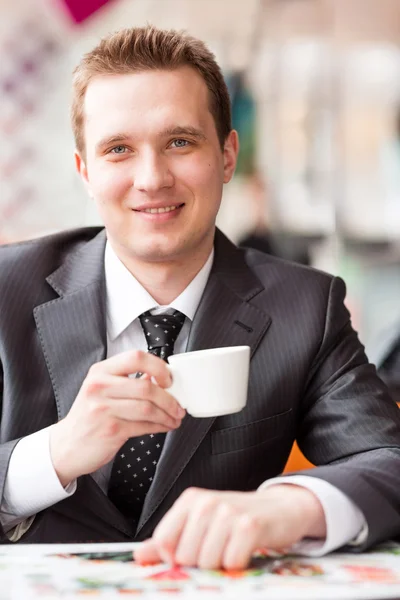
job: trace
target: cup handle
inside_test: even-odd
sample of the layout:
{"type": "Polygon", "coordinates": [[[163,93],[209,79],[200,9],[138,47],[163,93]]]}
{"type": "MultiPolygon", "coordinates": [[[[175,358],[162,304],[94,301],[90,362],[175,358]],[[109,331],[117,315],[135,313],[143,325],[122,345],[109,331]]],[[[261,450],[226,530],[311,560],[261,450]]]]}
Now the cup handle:
{"type": "Polygon", "coordinates": [[[168,388],[167,389],[168,392],[175,397],[179,404],[183,409],[187,409],[187,405],[183,403],[182,399],[177,400],[179,399],[175,396],[176,389],[174,390],[176,384],[175,383],[174,379],[176,379],[176,372],[172,366],[168,364],[166,365],[171,375],[172,379],[172,385],[168,388]]]}

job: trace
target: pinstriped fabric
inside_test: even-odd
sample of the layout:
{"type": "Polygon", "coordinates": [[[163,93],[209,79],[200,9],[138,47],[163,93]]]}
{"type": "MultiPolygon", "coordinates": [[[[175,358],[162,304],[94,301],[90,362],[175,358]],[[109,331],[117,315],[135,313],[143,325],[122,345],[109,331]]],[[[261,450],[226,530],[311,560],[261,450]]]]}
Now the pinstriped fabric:
{"type": "MultiPolygon", "coordinates": [[[[369,535],[366,545],[400,534],[400,413],[372,366],[368,365],[363,349],[349,323],[349,315],[343,304],[345,289],[342,281],[326,274],[251,251],[237,250],[221,233],[216,233],[214,267],[190,331],[189,349],[248,344],[252,351],[247,408],[239,413],[214,419],[195,419],[187,415],[179,429],[168,434],[153,484],[146,498],[137,532],[131,531],[130,526],[96,484],[96,474],[81,478],[77,494],[38,515],[22,542],[115,541],[146,538],[183,490],[192,485],[214,489],[251,490],[282,471],[295,436],[309,460],[320,466],[309,473],[335,484],[354,500],[367,517],[369,535]]],[[[67,413],[90,365],[105,356],[104,276],[103,271],[104,231],[85,229],[0,249],[0,361],[3,374],[0,461],[0,491],[14,440],[49,425],[67,413]]]]}
{"type": "Polygon", "coordinates": [[[274,438],[278,437],[281,430],[284,427],[285,419],[290,416],[291,410],[287,411],[243,426],[235,426],[218,431],[218,430],[211,432],[211,450],[213,454],[221,454],[243,449],[265,443],[271,442],[274,438]]]}
{"type": "Polygon", "coordinates": [[[58,418],[62,419],[68,412],[91,365],[104,359],[106,355],[106,342],[104,325],[105,315],[102,300],[102,283],[96,283],[86,286],[81,290],[39,306],[34,309],[34,315],[37,327],[37,333],[53,388],[57,406],[58,418]],[[84,335],[79,335],[79,343],[77,343],[77,332],[84,332],[84,335]],[[64,334],[60,335],[61,330],[64,334]]]}

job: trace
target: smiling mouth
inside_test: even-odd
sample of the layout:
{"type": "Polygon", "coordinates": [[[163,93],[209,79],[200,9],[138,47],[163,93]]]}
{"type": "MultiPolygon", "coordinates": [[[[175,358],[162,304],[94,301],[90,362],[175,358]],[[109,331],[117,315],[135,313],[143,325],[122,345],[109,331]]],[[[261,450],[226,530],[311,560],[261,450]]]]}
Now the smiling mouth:
{"type": "Polygon", "coordinates": [[[151,214],[159,214],[171,212],[176,210],[184,206],[184,204],[181,204],[177,205],[173,205],[165,207],[156,208],[136,209],[132,209],[136,212],[141,212],[151,214]]]}

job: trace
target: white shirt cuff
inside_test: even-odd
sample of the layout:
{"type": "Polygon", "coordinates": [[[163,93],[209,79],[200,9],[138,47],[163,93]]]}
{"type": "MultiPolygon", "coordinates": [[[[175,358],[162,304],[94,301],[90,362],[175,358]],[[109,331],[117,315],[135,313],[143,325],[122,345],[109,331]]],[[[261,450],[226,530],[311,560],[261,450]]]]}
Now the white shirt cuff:
{"type": "Polygon", "coordinates": [[[21,439],[14,448],[10,460],[5,485],[2,503],[0,509],[0,520],[4,530],[8,531],[27,518],[41,511],[74,494],[77,485],[76,480],[72,482],[64,489],[61,484],[53,466],[50,451],[50,427],[49,427],[21,439]]]}
{"type": "Polygon", "coordinates": [[[363,543],[368,536],[368,525],[362,512],[341,490],[324,480],[304,475],[296,475],[274,478],[266,481],[257,489],[265,489],[271,485],[284,484],[291,484],[300,486],[309,490],[317,497],[321,504],[324,512],[327,532],[326,539],[317,539],[305,538],[291,547],[289,551],[308,556],[322,556],[336,549],[348,544],[355,546],[363,543]]]}

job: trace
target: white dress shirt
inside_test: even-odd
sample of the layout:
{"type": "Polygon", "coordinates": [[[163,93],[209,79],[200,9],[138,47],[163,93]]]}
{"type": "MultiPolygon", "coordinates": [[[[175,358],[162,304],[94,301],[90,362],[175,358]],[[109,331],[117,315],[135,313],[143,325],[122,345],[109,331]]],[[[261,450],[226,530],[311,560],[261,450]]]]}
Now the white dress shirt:
{"type": "MultiPolygon", "coordinates": [[[[187,317],[174,346],[175,353],[185,352],[191,325],[209,276],[213,260],[213,251],[197,275],[179,296],[167,307],[159,305],[120,261],[108,242],[105,253],[105,262],[107,321],[107,358],[133,348],[147,350],[147,343],[138,318],[144,312],[149,310],[154,314],[179,310],[187,317]]],[[[61,486],[51,460],[49,445],[50,426],[20,440],[11,455],[0,512],[0,520],[11,541],[17,541],[30,526],[37,513],[75,493],[76,481],[71,482],[65,489],[61,486]]],[[[326,540],[304,540],[295,545],[296,552],[308,555],[322,555],[348,543],[360,544],[367,534],[367,526],[364,516],[355,504],[336,487],[320,479],[299,475],[269,479],[259,487],[264,490],[268,486],[284,483],[299,485],[312,491],[320,501],[324,511],[327,529],[326,540]]]]}

